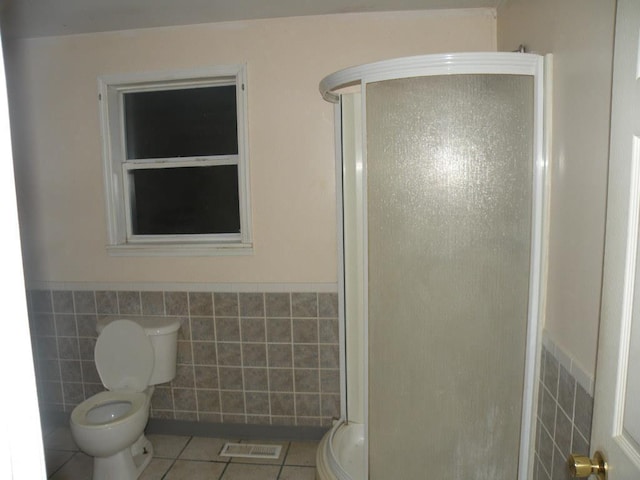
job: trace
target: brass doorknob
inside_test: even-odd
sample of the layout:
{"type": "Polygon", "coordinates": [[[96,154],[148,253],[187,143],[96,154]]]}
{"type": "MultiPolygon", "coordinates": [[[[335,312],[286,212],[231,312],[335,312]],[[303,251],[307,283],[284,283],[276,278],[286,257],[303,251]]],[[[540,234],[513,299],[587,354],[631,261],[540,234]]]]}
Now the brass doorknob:
{"type": "Polygon", "coordinates": [[[592,460],[586,456],[574,454],[569,455],[567,463],[572,477],[575,478],[586,478],[592,475],[597,475],[599,480],[607,480],[608,465],[600,451],[596,451],[592,460]]]}

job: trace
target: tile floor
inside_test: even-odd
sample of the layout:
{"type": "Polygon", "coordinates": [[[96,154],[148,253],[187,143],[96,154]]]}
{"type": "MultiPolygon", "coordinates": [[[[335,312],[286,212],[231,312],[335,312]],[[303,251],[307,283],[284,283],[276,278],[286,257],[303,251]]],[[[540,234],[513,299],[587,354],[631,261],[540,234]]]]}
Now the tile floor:
{"type": "MultiPolygon", "coordinates": [[[[153,459],[140,478],[142,480],[202,480],[315,480],[315,453],[318,442],[312,441],[276,441],[232,439],[162,435],[152,434],[147,436],[154,445],[155,453],[153,459]],[[250,443],[275,443],[283,446],[279,459],[273,460],[220,457],[218,454],[225,442],[239,442],[250,443]]],[[[45,454],[48,478],[52,480],[90,480],[92,476],[92,459],[78,450],[67,427],[58,427],[44,434],[45,454]]]]}

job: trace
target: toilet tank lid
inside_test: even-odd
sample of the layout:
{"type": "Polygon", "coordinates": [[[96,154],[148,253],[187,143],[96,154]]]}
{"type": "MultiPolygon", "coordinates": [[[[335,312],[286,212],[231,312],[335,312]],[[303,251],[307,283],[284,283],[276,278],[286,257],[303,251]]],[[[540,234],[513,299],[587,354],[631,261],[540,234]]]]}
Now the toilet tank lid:
{"type": "Polygon", "coordinates": [[[113,321],[124,319],[132,321],[140,325],[144,330],[147,335],[163,335],[175,332],[180,328],[181,323],[179,319],[174,317],[146,316],[142,317],[128,316],[130,317],[102,317],[97,320],[96,328],[99,335],[106,325],[107,325],[113,321]]]}

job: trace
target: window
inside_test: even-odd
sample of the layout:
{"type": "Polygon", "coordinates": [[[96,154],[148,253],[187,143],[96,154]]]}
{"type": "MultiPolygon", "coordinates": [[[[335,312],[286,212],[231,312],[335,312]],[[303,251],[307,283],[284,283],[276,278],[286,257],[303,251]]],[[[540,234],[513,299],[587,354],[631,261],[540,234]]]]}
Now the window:
{"type": "Polygon", "coordinates": [[[241,254],[251,252],[246,114],[246,75],[244,66],[223,66],[210,69],[176,74],[146,74],[100,77],[99,82],[103,140],[103,155],[110,253],[129,255],[174,255],[241,254]]]}

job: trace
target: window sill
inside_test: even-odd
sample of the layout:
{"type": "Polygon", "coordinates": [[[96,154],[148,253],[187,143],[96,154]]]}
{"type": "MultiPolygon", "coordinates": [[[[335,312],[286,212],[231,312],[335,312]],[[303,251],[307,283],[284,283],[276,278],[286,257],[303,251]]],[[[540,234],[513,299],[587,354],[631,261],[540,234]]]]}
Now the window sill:
{"type": "Polygon", "coordinates": [[[196,244],[164,243],[152,244],[146,243],[144,244],[129,244],[111,245],[107,246],[107,251],[110,256],[164,256],[168,257],[183,256],[205,257],[206,256],[240,256],[253,254],[253,245],[250,243],[206,244],[196,244]]]}

